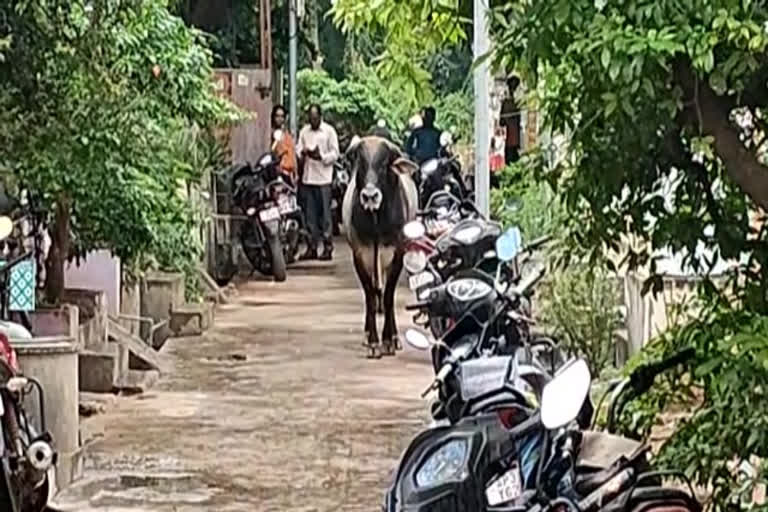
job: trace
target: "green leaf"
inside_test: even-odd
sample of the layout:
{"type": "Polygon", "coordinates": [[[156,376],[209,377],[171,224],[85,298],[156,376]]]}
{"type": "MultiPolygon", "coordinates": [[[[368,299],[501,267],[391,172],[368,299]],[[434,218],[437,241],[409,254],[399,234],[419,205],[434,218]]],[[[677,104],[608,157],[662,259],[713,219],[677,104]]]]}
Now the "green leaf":
{"type": "Polygon", "coordinates": [[[601,53],[601,62],[603,67],[607,69],[609,67],[611,60],[611,53],[609,48],[608,47],[604,47],[601,53]]]}
{"type": "Polygon", "coordinates": [[[609,75],[612,81],[616,81],[621,71],[621,63],[617,61],[614,61],[610,68],[609,73],[609,75]]]}

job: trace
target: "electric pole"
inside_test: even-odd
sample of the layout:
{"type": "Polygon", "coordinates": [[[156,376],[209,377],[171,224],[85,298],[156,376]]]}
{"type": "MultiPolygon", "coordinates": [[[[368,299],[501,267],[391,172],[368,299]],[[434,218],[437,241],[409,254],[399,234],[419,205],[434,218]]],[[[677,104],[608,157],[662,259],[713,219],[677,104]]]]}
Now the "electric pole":
{"type": "MultiPolygon", "coordinates": [[[[489,99],[490,91],[490,74],[488,61],[486,60],[481,64],[475,67],[474,74],[474,121],[475,143],[475,201],[480,212],[487,216],[490,208],[490,174],[489,163],[490,141],[490,103],[489,99]]],[[[474,28],[473,55],[476,60],[487,53],[490,47],[487,23],[488,0],[474,0],[473,18],[474,28]]]]}
{"type": "Polygon", "coordinates": [[[289,96],[290,131],[295,138],[298,134],[298,121],[297,98],[297,45],[298,35],[297,12],[297,0],[289,0],[289,96]]]}

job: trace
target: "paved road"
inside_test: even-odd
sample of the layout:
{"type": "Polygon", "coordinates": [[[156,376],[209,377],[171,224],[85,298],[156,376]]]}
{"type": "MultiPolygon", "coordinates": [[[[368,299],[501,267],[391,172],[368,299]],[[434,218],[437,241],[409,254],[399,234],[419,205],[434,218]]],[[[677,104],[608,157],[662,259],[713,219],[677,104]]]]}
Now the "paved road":
{"type": "MultiPolygon", "coordinates": [[[[87,430],[102,430],[104,437],[92,447],[87,479],[58,499],[62,509],[76,511],[221,511],[378,511],[390,472],[406,442],[426,421],[426,404],[418,397],[432,376],[424,355],[407,349],[396,357],[376,361],[366,360],[362,342],[362,301],[346,247],[339,242],[334,264],[310,264],[293,268],[286,283],[251,281],[241,286],[235,301],[218,309],[215,329],[202,337],[170,340],[164,349],[176,366],[149,393],[133,398],[121,398],[108,413],[88,420],[87,430]]],[[[403,288],[399,294],[401,331],[409,323],[402,307],[410,293],[403,288]]]]}

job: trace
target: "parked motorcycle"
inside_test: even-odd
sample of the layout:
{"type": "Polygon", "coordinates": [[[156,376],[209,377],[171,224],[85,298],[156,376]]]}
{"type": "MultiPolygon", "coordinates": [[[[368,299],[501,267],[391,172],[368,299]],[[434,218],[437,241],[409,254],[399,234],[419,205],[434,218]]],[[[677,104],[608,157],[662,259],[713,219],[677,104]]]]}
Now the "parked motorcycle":
{"type": "MultiPolygon", "coordinates": [[[[246,256],[254,268],[266,275],[272,275],[277,282],[285,281],[287,274],[287,264],[295,261],[298,253],[301,236],[302,215],[297,200],[296,190],[291,182],[279,170],[279,157],[271,152],[262,155],[255,166],[247,164],[241,166],[232,176],[233,201],[245,214],[248,220],[241,225],[240,240],[246,256]]],[[[283,136],[278,129],[275,133],[275,141],[283,136]]]]}
{"type": "Polygon", "coordinates": [[[416,511],[481,511],[492,512],[528,511],[537,512],[655,511],[670,510],[696,512],[701,510],[689,483],[687,491],[661,486],[660,477],[669,473],[648,472],[648,447],[603,433],[583,431],[573,426],[589,395],[591,376],[584,360],[574,359],[563,365],[556,375],[542,386],[537,405],[525,388],[525,373],[517,357],[509,356],[462,361],[460,350],[455,352],[440,376],[445,383],[450,377],[457,381],[458,396],[465,414],[454,423],[429,429],[416,436],[405,451],[398,465],[393,483],[385,495],[385,512],[416,511]]]}
{"type": "MultiPolygon", "coordinates": [[[[12,512],[41,512],[45,510],[54,490],[54,467],[57,455],[52,446],[52,438],[46,430],[43,390],[38,381],[21,374],[16,353],[8,338],[30,338],[31,334],[24,326],[4,320],[0,328],[0,473],[0,509],[12,512]],[[39,415],[42,434],[38,432],[28,419],[23,407],[24,399],[34,389],[37,394],[40,407],[39,415]]],[[[2,317],[7,319],[7,283],[11,270],[19,263],[32,257],[32,253],[25,253],[6,262],[0,269],[0,281],[2,285],[2,317]]],[[[0,217],[0,240],[6,239],[13,231],[13,223],[9,217],[0,217]]]]}

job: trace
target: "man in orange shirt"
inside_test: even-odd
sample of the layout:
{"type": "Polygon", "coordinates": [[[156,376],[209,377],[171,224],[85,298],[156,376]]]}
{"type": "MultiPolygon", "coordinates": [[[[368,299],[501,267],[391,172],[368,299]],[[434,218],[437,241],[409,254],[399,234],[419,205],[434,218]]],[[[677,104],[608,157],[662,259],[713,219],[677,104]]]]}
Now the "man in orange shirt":
{"type": "Polygon", "coordinates": [[[292,183],[296,183],[296,172],[297,166],[295,146],[294,141],[291,135],[285,128],[286,111],[282,105],[274,105],[271,116],[272,130],[282,130],[282,135],[281,140],[277,141],[273,150],[280,160],[279,166],[281,171],[289,177],[292,183]]]}

